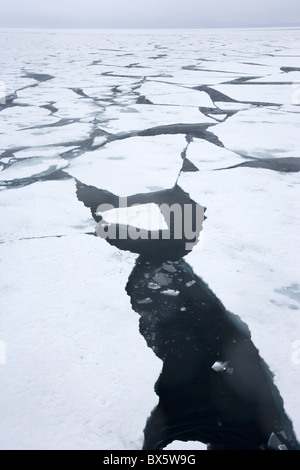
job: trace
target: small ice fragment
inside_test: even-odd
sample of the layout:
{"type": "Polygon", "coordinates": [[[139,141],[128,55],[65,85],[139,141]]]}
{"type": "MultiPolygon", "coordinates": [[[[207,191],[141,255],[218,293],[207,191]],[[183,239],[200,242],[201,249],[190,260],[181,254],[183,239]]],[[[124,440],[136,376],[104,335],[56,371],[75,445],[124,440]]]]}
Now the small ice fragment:
{"type": "Polygon", "coordinates": [[[284,439],[288,440],[288,436],[285,430],[280,431],[279,433],[284,439]]]}
{"type": "Polygon", "coordinates": [[[226,371],[226,370],[228,366],[228,362],[225,362],[217,361],[212,365],[212,369],[217,372],[221,372],[226,371]]]}
{"type": "Polygon", "coordinates": [[[142,305],[143,304],[148,304],[152,303],[152,301],[149,297],[141,300],[138,300],[137,303],[142,305]]]}
{"type": "Polygon", "coordinates": [[[286,447],[274,432],[272,432],[268,441],[268,445],[267,443],[268,448],[275,450],[279,449],[280,450],[287,450],[287,448],[286,447]]]}
{"type": "Polygon", "coordinates": [[[95,146],[99,146],[105,144],[107,140],[106,138],[102,136],[98,136],[97,138],[96,136],[93,142],[93,147],[95,146]]]}
{"type": "Polygon", "coordinates": [[[153,282],[149,282],[148,287],[149,289],[156,290],[160,288],[160,285],[153,282]]]}
{"type": "Polygon", "coordinates": [[[187,286],[185,287],[190,287],[194,285],[196,282],[197,281],[193,280],[191,281],[190,281],[185,284],[187,286]]]}
{"type": "Polygon", "coordinates": [[[182,307],[181,306],[180,311],[185,312],[187,310],[186,307],[182,307]]]}
{"type": "Polygon", "coordinates": [[[172,273],[176,272],[176,269],[172,264],[164,263],[162,266],[163,269],[168,272],[172,272],[172,273]]]}
{"type": "Polygon", "coordinates": [[[156,273],[152,280],[159,284],[165,286],[169,285],[171,283],[171,279],[168,274],[163,273],[160,272],[156,273]]]}
{"type": "Polygon", "coordinates": [[[166,289],[168,290],[165,290],[161,292],[163,295],[172,296],[177,296],[181,293],[179,291],[170,289],[166,289]]]}
{"type": "Polygon", "coordinates": [[[225,371],[231,375],[233,374],[234,369],[229,367],[226,369],[227,370],[225,371]]]}

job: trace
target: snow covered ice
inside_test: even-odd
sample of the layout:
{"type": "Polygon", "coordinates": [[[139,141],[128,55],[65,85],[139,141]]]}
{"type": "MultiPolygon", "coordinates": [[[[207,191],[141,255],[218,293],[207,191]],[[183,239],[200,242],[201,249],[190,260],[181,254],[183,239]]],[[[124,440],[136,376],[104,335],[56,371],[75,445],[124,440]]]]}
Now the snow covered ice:
{"type": "MultiPolygon", "coordinates": [[[[300,63],[299,30],[228,30],[62,31],[0,30],[1,64],[0,81],[6,84],[0,95],[0,233],[1,283],[0,344],[5,350],[5,361],[0,359],[0,449],[142,449],[146,420],[159,401],[153,387],[162,369],[161,344],[151,344],[150,325],[143,338],[139,331],[139,311],[153,313],[157,299],[167,304],[166,317],[186,292],[195,292],[200,276],[222,303],[248,326],[259,353],[269,366],[299,441],[300,436],[299,363],[292,360],[295,343],[300,340],[299,256],[300,112],[300,63]],[[78,184],[99,189],[108,200],[131,196],[136,204],[123,213],[120,208],[104,213],[107,225],[117,221],[147,230],[166,229],[156,201],[177,185],[196,203],[207,207],[199,244],[184,258],[196,274],[180,281],[178,275],[189,272],[183,261],[167,261],[148,272],[145,263],[145,290],[135,299],[135,287],[126,293],[127,281],[136,266],[137,255],[110,245],[95,236],[95,209],[78,197],[78,184]]],[[[234,379],[236,368],[231,373],[231,360],[215,357],[210,364],[213,372],[228,363],[228,373],[214,376],[234,379]]],[[[201,441],[184,443],[176,437],[168,449],[205,449],[201,441]]],[[[269,442],[272,447],[288,445],[284,437],[274,430],[269,442]]],[[[189,317],[189,305],[178,303],[179,320],[189,317]]],[[[187,336],[184,343],[194,344],[195,338],[187,336]]]]}

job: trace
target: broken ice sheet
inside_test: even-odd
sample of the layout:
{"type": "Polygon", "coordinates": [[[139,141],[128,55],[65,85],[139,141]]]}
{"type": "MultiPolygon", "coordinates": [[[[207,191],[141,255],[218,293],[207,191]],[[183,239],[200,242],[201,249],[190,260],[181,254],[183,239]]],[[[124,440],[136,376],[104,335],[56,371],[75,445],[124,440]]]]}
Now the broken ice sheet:
{"type": "Polygon", "coordinates": [[[54,158],[60,155],[65,152],[79,148],[75,146],[66,146],[68,147],[60,146],[46,146],[44,147],[31,147],[17,151],[14,151],[14,157],[15,159],[19,159],[37,157],[47,158],[48,157],[50,158],[54,158]]]}
{"type": "Polygon", "coordinates": [[[188,148],[186,153],[186,157],[201,171],[208,171],[226,167],[231,166],[242,163],[244,160],[238,155],[233,152],[228,150],[225,148],[217,146],[211,143],[204,140],[195,138],[190,144],[188,148]]]}
{"type": "Polygon", "coordinates": [[[299,157],[300,133],[294,130],[300,127],[300,114],[296,113],[286,113],[279,110],[273,110],[266,108],[253,108],[248,110],[243,110],[226,121],[213,127],[213,132],[222,141],[226,148],[241,154],[263,158],[282,157],[299,157]]]}
{"type": "Polygon", "coordinates": [[[124,108],[116,106],[107,107],[102,116],[103,121],[100,126],[100,128],[112,133],[122,133],[135,131],[139,131],[161,125],[182,124],[189,124],[210,123],[214,124],[215,120],[207,117],[199,111],[197,107],[179,106],[149,105],[141,104],[136,104],[130,108],[129,112],[124,112],[124,108]]]}
{"type": "Polygon", "coordinates": [[[173,187],[182,164],[181,152],[187,144],[183,135],[162,135],[153,137],[137,137],[113,142],[92,152],[87,152],[73,161],[67,170],[68,173],[86,184],[110,191],[120,196],[128,196],[132,194],[149,192],[149,186],[157,186],[167,189],[173,187]]]}
{"type": "Polygon", "coordinates": [[[63,126],[21,130],[1,135],[1,142],[7,149],[17,147],[40,147],[49,145],[53,145],[69,143],[80,141],[88,138],[92,130],[92,125],[88,123],[71,123],[63,126]]]}
{"type": "Polygon", "coordinates": [[[156,82],[148,81],[139,88],[139,94],[147,96],[145,97],[155,104],[162,105],[162,104],[169,105],[177,105],[188,106],[215,108],[215,107],[208,94],[202,91],[197,91],[186,88],[188,87],[183,87],[156,82]]]}
{"type": "Polygon", "coordinates": [[[74,181],[70,180],[52,181],[40,182],[27,186],[6,190],[1,192],[0,210],[0,217],[2,221],[1,241],[7,241],[25,238],[29,238],[49,236],[56,236],[88,232],[93,232],[95,229],[95,222],[90,216],[89,212],[74,196],[76,190],[74,181]]]}
{"type": "Polygon", "coordinates": [[[265,85],[261,84],[252,85],[247,83],[248,84],[222,84],[212,88],[236,100],[249,103],[253,102],[264,103],[285,104],[289,104],[291,101],[291,94],[292,90],[290,85],[265,85]]]}
{"type": "Polygon", "coordinates": [[[59,159],[53,159],[31,158],[26,160],[20,161],[13,164],[8,168],[1,172],[0,179],[2,181],[11,181],[15,179],[29,178],[30,177],[40,175],[46,175],[55,171],[59,169],[65,168],[68,164],[67,160],[59,159]]]}
{"type": "MultiPolygon", "coordinates": [[[[176,69],[172,70],[172,77],[168,77],[167,80],[169,83],[173,83],[177,85],[180,85],[193,87],[198,86],[203,84],[208,85],[213,85],[236,79],[240,77],[240,75],[238,72],[230,74],[231,73],[213,71],[202,69],[202,71],[200,68],[196,70],[181,70],[176,69]]],[[[155,78],[157,77],[151,79],[159,82],[166,81],[166,78],[155,78]]]]}
{"type": "MultiPolygon", "coordinates": [[[[56,87],[53,81],[41,83],[38,87],[22,89],[17,92],[17,97],[14,101],[14,103],[24,105],[28,104],[35,107],[44,105],[51,102],[55,107],[59,108],[61,103],[66,102],[71,102],[69,103],[75,102],[76,96],[70,89],[61,87],[56,87]]],[[[50,114],[49,109],[46,113],[50,114]]]]}
{"type": "MultiPolygon", "coordinates": [[[[11,134],[15,131],[20,131],[20,129],[25,129],[37,125],[49,125],[59,121],[59,118],[51,116],[49,110],[34,106],[27,106],[23,107],[17,106],[9,107],[1,111],[1,134],[7,134],[11,134]]],[[[14,133],[15,144],[19,146],[18,138],[19,132],[14,133]]],[[[1,144],[3,138],[3,146],[6,138],[2,135],[1,138],[1,144]]]]}
{"type": "Polygon", "coordinates": [[[277,82],[281,83],[285,83],[285,82],[289,83],[293,83],[300,82],[300,71],[293,71],[286,73],[287,72],[282,72],[277,74],[271,75],[273,74],[269,75],[252,80],[251,79],[251,83],[265,83],[263,82],[272,83],[277,83],[277,82]]]}
{"type": "MultiPolygon", "coordinates": [[[[7,375],[1,366],[2,384],[1,401],[6,410],[12,410],[1,417],[1,448],[65,448],[108,449],[111,445],[115,449],[138,449],[142,441],[145,418],[158,401],[152,386],[161,370],[161,362],[144,343],[144,338],[138,333],[138,319],[133,314],[124,288],[135,261],[135,255],[123,252],[120,260],[117,249],[92,237],[84,235],[74,235],[69,237],[19,241],[0,245],[1,267],[6,276],[1,283],[1,333],[10,339],[10,358],[12,370],[7,375]],[[41,428],[32,425],[39,422],[42,411],[47,409],[41,428]],[[112,296],[112,286],[118,286],[114,291],[112,296]],[[32,342],[30,349],[27,342],[32,342]]],[[[77,214],[81,213],[79,202],[77,214]]]]}

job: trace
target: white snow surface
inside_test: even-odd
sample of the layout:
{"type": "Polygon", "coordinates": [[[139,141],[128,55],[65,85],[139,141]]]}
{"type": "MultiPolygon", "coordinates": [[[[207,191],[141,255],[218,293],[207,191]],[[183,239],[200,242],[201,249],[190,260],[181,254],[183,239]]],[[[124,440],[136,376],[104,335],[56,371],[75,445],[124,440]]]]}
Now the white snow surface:
{"type": "MultiPolygon", "coordinates": [[[[92,234],[96,225],[88,208],[77,200],[74,177],[87,184],[124,196],[172,188],[176,181],[194,200],[207,207],[201,241],[186,258],[197,274],[201,276],[228,309],[238,315],[249,325],[254,343],[274,374],[287,411],[300,438],[299,370],[300,318],[299,236],[300,230],[300,175],[253,168],[219,169],[239,164],[250,158],[299,157],[300,98],[299,75],[300,61],[299,29],[111,31],[107,30],[0,30],[1,58],[0,84],[0,215],[1,219],[0,240],[1,281],[0,344],[5,346],[6,358],[0,357],[0,449],[141,449],[146,420],[158,400],[153,388],[163,365],[139,334],[139,317],[132,309],[125,288],[137,256],[114,248],[92,234]],[[207,125],[212,140],[173,133],[174,124],[207,125]],[[54,168],[61,168],[71,176],[67,179],[35,182],[35,175],[46,174],[54,168]],[[199,172],[181,172],[183,150],[199,172]],[[168,125],[164,135],[137,136],[137,132],[168,125]],[[211,143],[215,134],[221,143],[211,143]]],[[[174,441],[166,449],[193,450],[207,448],[202,443],[174,441]]],[[[134,217],[141,226],[143,221],[139,208],[134,217]]]]}
{"type": "Polygon", "coordinates": [[[98,149],[84,154],[80,157],[74,159],[66,171],[73,176],[86,184],[107,190],[121,196],[128,196],[133,194],[150,192],[155,185],[159,189],[167,189],[173,187],[182,165],[181,154],[187,144],[183,135],[162,135],[153,137],[134,137],[113,142],[98,149]]]}
{"type": "Polygon", "coordinates": [[[156,204],[150,203],[149,204],[137,205],[125,208],[112,209],[107,211],[102,212],[97,209],[97,215],[101,215],[104,221],[109,223],[129,225],[137,228],[151,231],[152,230],[168,230],[168,226],[159,208],[156,204]]]}

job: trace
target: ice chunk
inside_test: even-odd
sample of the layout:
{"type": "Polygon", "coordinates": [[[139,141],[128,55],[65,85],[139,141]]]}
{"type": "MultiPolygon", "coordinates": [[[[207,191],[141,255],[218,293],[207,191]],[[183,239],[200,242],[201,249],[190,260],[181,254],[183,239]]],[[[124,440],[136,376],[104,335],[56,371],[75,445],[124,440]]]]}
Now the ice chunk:
{"type": "Polygon", "coordinates": [[[288,438],[288,436],[285,430],[280,431],[279,433],[283,438],[287,440],[288,438]]]}
{"type": "Polygon", "coordinates": [[[282,442],[277,435],[273,431],[271,434],[267,445],[268,447],[269,448],[273,450],[288,450],[287,448],[282,442]]]}
{"type": "Polygon", "coordinates": [[[280,444],[278,447],[279,450],[288,450],[287,446],[284,444],[280,444]]]}
{"type": "Polygon", "coordinates": [[[185,284],[187,286],[185,287],[190,287],[194,285],[196,282],[195,280],[192,280],[190,281],[185,284]]]}
{"type": "Polygon", "coordinates": [[[98,146],[105,144],[107,140],[106,138],[102,136],[99,136],[95,138],[93,142],[93,147],[98,146]]]}
{"type": "Polygon", "coordinates": [[[162,285],[166,286],[170,284],[171,283],[171,279],[170,278],[167,274],[161,273],[159,272],[158,274],[157,272],[153,278],[154,281],[159,284],[162,285]]]}
{"type": "Polygon", "coordinates": [[[163,269],[168,272],[172,272],[172,273],[176,272],[176,268],[171,264],[167,263],[164,263],[162,266],[163,269]]]}
{"type": "Polygon", "coordinates": [[[226,371],[228,366],[228,362],[226,362],[216,361],[212,366],[211,368],[215,371],[217,372],[221,372],[226,371]]]}
{"type": "Polygon", "coordinates": [[[172,296],[178,296],[180,293],[180,291],[171,289],[166,289],[168,290],[165,290],[161,292],[163,295],[172,296]]]}
{"type": "Polygon", "coordinates": [[[148,304],[152,303],[152,300],[148,297],[146,298],[145,298],[141,300],[137,300],[137,303],[141,305],[148,304]]]}
{"type": "Polygon", "coordinates": [[[150,289],[154,290],[158,290],[160,287],[161,286],[157,284],[152,282],[149,282],[148,287],[150,289]]]}

